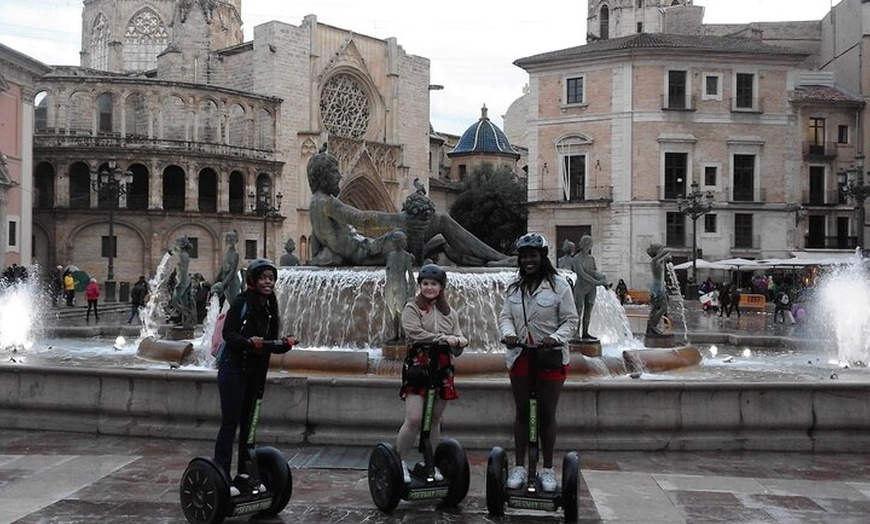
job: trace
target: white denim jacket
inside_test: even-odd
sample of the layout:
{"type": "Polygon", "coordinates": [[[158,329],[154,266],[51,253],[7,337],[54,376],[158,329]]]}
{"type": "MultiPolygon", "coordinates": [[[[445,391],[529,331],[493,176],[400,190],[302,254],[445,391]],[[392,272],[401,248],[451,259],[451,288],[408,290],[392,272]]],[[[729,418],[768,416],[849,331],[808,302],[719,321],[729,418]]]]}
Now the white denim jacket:
{"type": "MultiPolygon", "coordinates": [[[[529,296],[518,287],[507,294],[498,320],[502,337],[515,336],[522,342],[527,342],[530,333],[535,344],[539,343],[548,335],[562,344],[562,364],[567,365],[570,361],[568,342],[575,334],[579,320],[571,287],[566,278],[560,275],[554,276],[555,290],[545,278],[538,288],[529,296]],[[525,301],[525,316],[522,308],[525,301]]],[[[522,350],[518,348],[508,348],[506,354],[506,365],[509,370],[522,350]]]]}

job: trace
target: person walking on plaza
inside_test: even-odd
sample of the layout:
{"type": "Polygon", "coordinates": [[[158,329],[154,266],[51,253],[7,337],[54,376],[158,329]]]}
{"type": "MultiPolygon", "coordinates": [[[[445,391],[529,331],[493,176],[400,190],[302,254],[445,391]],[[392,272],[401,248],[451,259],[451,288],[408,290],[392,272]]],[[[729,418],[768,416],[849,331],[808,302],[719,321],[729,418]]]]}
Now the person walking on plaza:
{"type": "Polygon", "coordinates": [[[95,318],[95,322],[99,322],[98,301],[100,294],[100,289],[96,279],[95,278],[91,278],[85,289],[87,304],[86,322],[89,322],[91,310],[93,309],[95,318]]]}
{"type": "Polygon", "coordinates": [[[71,272],[67,271],[63,277],[63,287],[65,295],[66,301],[66,306],[74,306],[75,294],[75,289],[76,285],[75,280],[71,272]]]}
{"type": "Polygon", "coordinates": [[[732,310],[736,312],[737,318],[739,319],[741,315],[739,304],[740,303],[741,295],[739,289],[736,285],[732,285],[730,294],[729,303],[729,310],[727,313],[727,317],[731,318],[730,317],[732,310]]]}
{"type": "Polygon", "coordinates": [[[618,283],[615,289],[615,291],[619,299],[620,303],[624,305],[626,301],[626,297],[628,293],[628,289],[626,284],[623,279],[619,279],[618,283]]]}
{"type": "Polygon", "coordinates": [[[556,412],[561,390],[567,377],[570,358],[568,343],[577,330],[579,318],[570,284],[553,266],[548,256],[548,244],[545,238],[538,234],[531,233],[521,236],[516,243],[519,271],[518,278],[508,286],[498,321],[502,343],[507,347],[505,356],[515,405],[514,437],[516,464],[511,470],[507,482],[507,488],[516,489],[527,484],[527,473],[525,467],[529,437],[530,360],[533,356],[529,350],[518,348],[518,343],[548,348],[539,351],[559,351],[562,363],[558,367],[548,368],[538,365],[536,373],[539,431],[544,465],[540,473],[540,485],[544,491],[553,492],[557,487],[556,475],[553,465],[553,454],[557,435],[556,412]]]}
{"type": "Polygon", "coordinates": [[[145,279],[145,275],[140,275],[138,280],[131,289],[131,309],[127,324],[132,324],[134,319],[139,319],[139,309],[145,306],[147,303],[149,293],[148,290],[148,284],[145,279]]]}
{"type": "Polygon", "coordinates": [[[731,296],[730,285],[726,283],[722,283],[717,286],[718,288],[719,308],[720,306],[718,317],[726,316],[730,316],[731,308],[731,296]]]}
{"type": "MultiPolygon", "coordinates": [[[[405,417],[397,437],[397,451],[402,459],[403,479],[406,484],[411,482],[410,472],[405,459],[413,447],[415,436],[419,434],[422,423],[424,402],[428,384],[424,377],[429,364],[428,352],[412,347],[413,342],[443,342],[451,348],[451,354],[440,354],[437,364],[436,393],[431,422],[430,441],[436,444],[440,439],[441,423],[447,402],[459,398],[458,393],[454,385],[454,374],[453,357],[460,355],[468,342],[461,332],[457,311],[449,306],[444,292],[447,284],[447,274],[439,265],[429,264],[420,268],[417,278],[419,293],[404,305],[401,315],[401,323],[409,348],[403,364],[402,383],[399,395],[405,402],[405,417]]],[[[434,478],[440,481],[443,477],[436,467],[434,478]]]]}

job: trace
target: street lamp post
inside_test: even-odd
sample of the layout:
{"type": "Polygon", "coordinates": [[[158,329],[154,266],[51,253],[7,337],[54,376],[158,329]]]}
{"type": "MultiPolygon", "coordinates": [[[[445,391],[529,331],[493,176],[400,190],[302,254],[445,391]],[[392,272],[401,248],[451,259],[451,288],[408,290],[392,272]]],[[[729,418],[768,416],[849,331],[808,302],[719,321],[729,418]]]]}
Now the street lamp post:
{"type": "Polygon", "coordinates": [[[108,256],[107,278],[104,285],[105,302],[116,302],[113,259],[115,255],[117,244],[114,237],[114,213],[121,195],[127,194],[128,185],[132,183],[133,174],[130,170],[124,171],[113,161],[109,161],[107,167],[98,172],[96,168],[91,168],[90,175],[91,186],[98,195],[99,200],[107,203],[109,209],[108,256]]]}
{"type": "Polygon", "coordinates": [[[712,208],[714,197],[712,191],[701,192],[697,182],[693,181],[690,186],[692,191],[684,197],[678,194],[678,212],[691,218],[693,226],[692,231],[692,278],[695,286],[697,286],[697,220],[702,216],[710,212],[712,208]]]}
{"type": "Polygon", "coordinates": [[[256,199],[256,195],[253,191],[249,193],[251,211],[261,214],[263,221],[263,258],[268,258],[267,253],[267,226],[269,219],[280,217],[279,213],[283,196],[279,191],[275,196],[275,207],[268,200],[268,194],[262,194],[260,199],[256,199]]]}
{"type": "Polygon", "coordinates": [[[845,197],[854,199],[856,204],[857,216],[857,228],[856,232],[857,246],[862,249],[866,247],[864,242],[865,222],[866,218],[865,213],[865,202],[870,193],[870,185],[865,185],[865,177],[863,169],[863,155],[858,154],[856,157],[857,166],[853,169],[846,170],[838,172],[837,176],[839,189],[840,193],[845,197]]]}

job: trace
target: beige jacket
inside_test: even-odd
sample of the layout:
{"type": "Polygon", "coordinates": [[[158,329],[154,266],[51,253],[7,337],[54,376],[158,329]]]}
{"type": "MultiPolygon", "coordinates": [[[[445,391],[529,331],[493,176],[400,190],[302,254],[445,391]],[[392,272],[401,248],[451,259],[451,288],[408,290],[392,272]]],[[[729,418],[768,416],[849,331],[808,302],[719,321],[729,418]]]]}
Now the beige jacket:
{"type": "MultiPolygon", "coordinates": [[[[530,296],[526,295],[518,288],[507,294],[498,320],[502,337],[515,336],[522,342],[526,342],[530,332],[535,344],[540,343],[547,335],[562,343],[562,364],[567,365],[570,361],[568,342],[575,334],[579,320],[570,285],[565,277],[558,275],[554,276],[555,290],[546,278],[530,296]],[[522,308],[525,301],[525,316],[522,308]]],[[[518,348],[508,348],[506,354],[506,365],[509,370],[522,350],[518,348]]]]}
{"type": "Polygon", "coordinates": [[[428,341],[439,342],[446,342],[447,336],[463,336],[459,325],[458,316],[455,308],[451,308],[449,314],[445,315],[438,311],[434,306],[424,311],[417,306],[416,302],[412,297],[403,308],[401,319],[403,329],[410,342],[428,341]]]}

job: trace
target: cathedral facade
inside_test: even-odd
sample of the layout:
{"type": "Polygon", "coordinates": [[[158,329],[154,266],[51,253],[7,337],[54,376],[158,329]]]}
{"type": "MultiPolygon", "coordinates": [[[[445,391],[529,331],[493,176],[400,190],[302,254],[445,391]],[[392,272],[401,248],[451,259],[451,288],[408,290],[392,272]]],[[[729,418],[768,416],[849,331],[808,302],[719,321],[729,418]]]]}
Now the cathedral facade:
{"type": "Polygon", "coordinates": [[[37,260],[51,265],[73,263],[100,281],[111,275],[119,282],[132,282],[141,274],[150,275],[175,239],[183,235],[193,242],[190,270],[210,280],[220,268],[225,233],[238,231],[240,255],[246,260],[266,256],[277,260],[287,240],[294,239],[301,259],[307,259],[309,241],[307,159],[325,144],[339,158],[343,177],[339,198],[361,209],[398,210],[406,195],[414,191],[413,179],[428,179],[429,59],[407,54],[394,38],[378,39],[321,23],[311,14],[298,26],[276,21],[254,27],[253,40],[243,42],[239,0],[93,0],[83,5],[81,67],[56,67],[36,81],[33,154],[34,160],[34,252],[37,260]]]}

